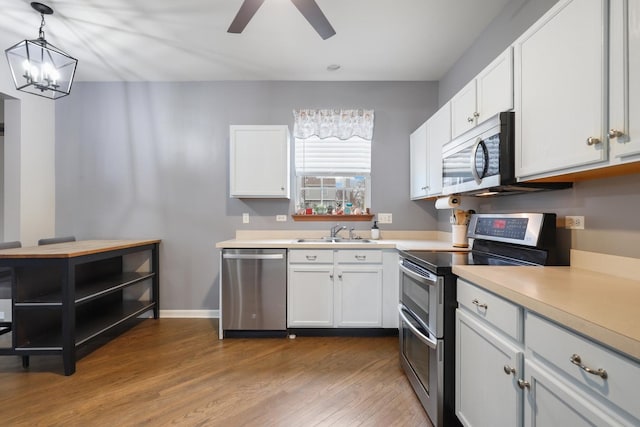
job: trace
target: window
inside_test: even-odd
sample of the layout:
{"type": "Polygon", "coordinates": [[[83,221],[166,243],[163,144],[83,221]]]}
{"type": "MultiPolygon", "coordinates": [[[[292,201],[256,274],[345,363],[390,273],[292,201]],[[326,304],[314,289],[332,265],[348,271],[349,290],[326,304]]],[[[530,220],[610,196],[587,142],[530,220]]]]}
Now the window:
{"type": "Polygon", "coordinates": [[[373,110],[297,110],[293,112],[296,119],[294,125],[295,149],[296,197],[297,213],[332,214],[365,214],[371,203],[371,147],[373,124],[373,110]]]}

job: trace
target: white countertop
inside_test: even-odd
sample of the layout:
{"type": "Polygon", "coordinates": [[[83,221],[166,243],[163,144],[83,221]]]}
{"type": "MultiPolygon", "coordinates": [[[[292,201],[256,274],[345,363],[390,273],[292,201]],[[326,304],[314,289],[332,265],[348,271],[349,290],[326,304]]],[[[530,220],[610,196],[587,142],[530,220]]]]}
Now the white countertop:
{"type": "MultiPolygon", "coordinates": [[[[441,251],[460,251],[465,252],[470,249],[451,246],[451,233],[427,231],[386,231],[381,235],[381,239],[368,242],[349,241],[336,243],[332,242],[297,242],[303,238],[320,238],[326,235],[326,232],[312,231],[240,231],[236,233],[236,238],[216,243],[216,248],[275,248],[298,249],[355,249],[389,249],[412,250],[441,251]]],[[[368,232],[357,232],[364,239],[369,239],[368,232]]]]}
{"type": "Polygon", "coordinates": [[[637,274],[640,270],[640,260],[636,259],[577,251],[571,251],[571,267],[525,267],[461,265],[453,267],[453,273],[468,281],[493,292],[513,302],[593,339],[640,360],[640,324],[638,320],[640,301],[640,281],[637,274]],[[517,275],[512,270],[518,268],[517,275]]]}

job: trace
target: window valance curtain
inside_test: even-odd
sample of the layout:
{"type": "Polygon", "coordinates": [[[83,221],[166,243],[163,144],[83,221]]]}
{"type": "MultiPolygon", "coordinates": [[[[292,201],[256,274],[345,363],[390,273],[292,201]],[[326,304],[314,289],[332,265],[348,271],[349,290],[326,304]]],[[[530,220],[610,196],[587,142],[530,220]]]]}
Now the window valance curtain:
{"type": "Polygon", "coordinates": [[[358,137],[372,141],[374,122],[374,111],[363,109],[299,109],[293,111],[294,119],[294,137],[303,139],[315,136],[322,139],[327,138],[336,138],[343,140],[355,137],[358,137]]]}

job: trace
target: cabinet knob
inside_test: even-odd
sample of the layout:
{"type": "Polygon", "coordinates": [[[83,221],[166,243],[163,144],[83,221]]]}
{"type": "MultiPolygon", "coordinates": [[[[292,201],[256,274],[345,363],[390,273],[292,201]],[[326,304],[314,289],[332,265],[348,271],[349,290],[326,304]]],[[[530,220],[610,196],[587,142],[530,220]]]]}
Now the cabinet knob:
{"type": "Polygon", "coordinates": [[[505,373],[505,374],[509,375],[513,374],[514,376],[516,372],[516,369],[511,367],[508,365],[504,365],[503,369],[505,373]]]}
{"type": "Polygon", "coordinates": [[[517,383],[519,388],[523,389],[524,390],[525,388],[530,389],[530,383],[527,381],[523,379],[518,379],[517,383]]]}
{"type": "Polygon", "coordinates": [[[470,124],[471,123],[474,121],[474,117],[468,117],[467,120],[470,124]]]}
{"type": "Polygon", "coordinates": [[[610,129],[608,133],[608,137],[611,139],[618,138],[624,135],[624,132],[614,129],[610,129]]]}
{"type": "Polygon", "coordinates": [[[342,274],[338,274],[338,277],[341,281],[343,276],[342,275],[342,274]]]}
{"type": "Polygon", "coordinates": [[[474,112],[473,115],[474,118],[477,118],[481,115],[477,112],[474,112]]]}
{"type": "Polygon", "coordinates": [[[601,141],[599,138],[593,137],[588,137],[586,141],[587,145],[591,146],[592,145],[596,145],[602,142],[601,141]]]}

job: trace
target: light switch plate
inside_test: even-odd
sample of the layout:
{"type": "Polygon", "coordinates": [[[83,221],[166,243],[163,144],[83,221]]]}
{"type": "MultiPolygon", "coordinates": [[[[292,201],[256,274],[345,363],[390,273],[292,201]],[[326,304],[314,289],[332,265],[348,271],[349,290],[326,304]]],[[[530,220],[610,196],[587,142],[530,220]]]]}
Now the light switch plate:
{"type": "Polygon", "coordinates": [[[287,220],[287,216],[285,215],[277,215],[276,217],[276,221],[281,222],[286,222],[287,220]]]}
{"type": "Polygon", "coordinates": [[[242,218],[242,222],[246,224],[250,222],[249,219],[249,213],[243,213],[242,218]]]}
{"type": "Polygon", "coordinates": [[[392,222],[392,214],[390,213],[380,213],[377,215],[378,219],[378,223],[383,224],[391,224],[392,222]]]}

